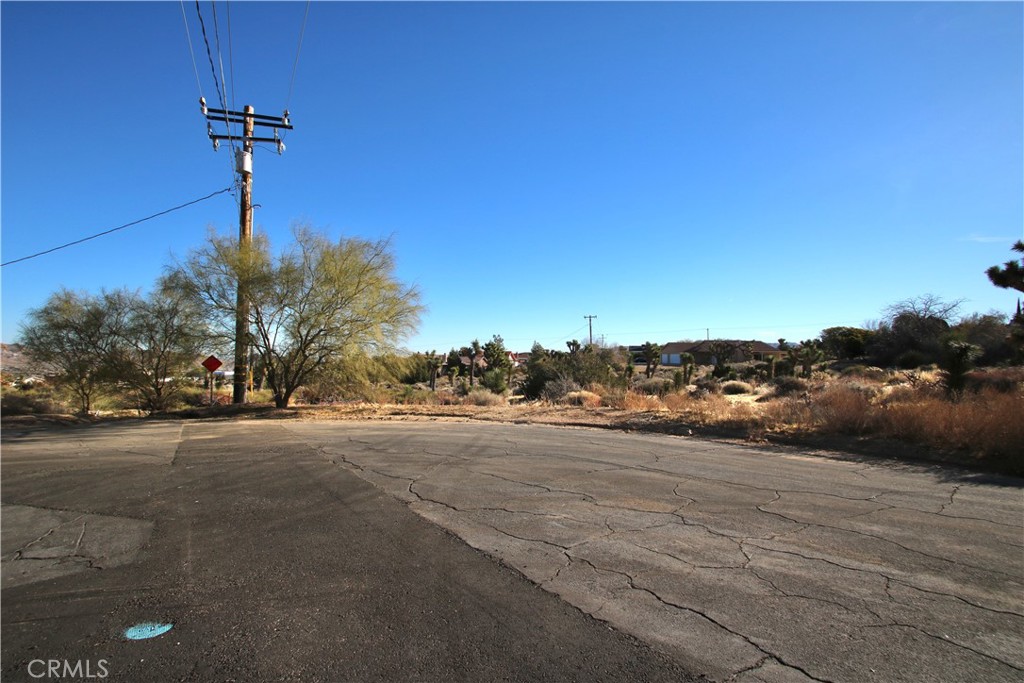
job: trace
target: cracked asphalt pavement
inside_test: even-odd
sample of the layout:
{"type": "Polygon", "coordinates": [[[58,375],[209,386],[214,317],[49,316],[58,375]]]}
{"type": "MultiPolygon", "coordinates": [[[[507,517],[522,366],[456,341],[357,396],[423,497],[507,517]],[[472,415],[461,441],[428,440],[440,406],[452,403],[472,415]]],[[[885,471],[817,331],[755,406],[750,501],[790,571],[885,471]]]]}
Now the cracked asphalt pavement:
{"type": "Polygon", "coordinates": [[[3,436],[3,680],[19,680],[27,661],[40,653],[111,659],[111,680],[684,680],[700,675],[719,681],[1022,681],[1024,669],[1024,481],[956,470],[829,457],[686,438],[524,425],[412,422],[380,423],[279,421],[132,425],[3,436]],[[117,630],[147,616],[176,623],[171,633],[140,645],[119,639],[117,630]]]}

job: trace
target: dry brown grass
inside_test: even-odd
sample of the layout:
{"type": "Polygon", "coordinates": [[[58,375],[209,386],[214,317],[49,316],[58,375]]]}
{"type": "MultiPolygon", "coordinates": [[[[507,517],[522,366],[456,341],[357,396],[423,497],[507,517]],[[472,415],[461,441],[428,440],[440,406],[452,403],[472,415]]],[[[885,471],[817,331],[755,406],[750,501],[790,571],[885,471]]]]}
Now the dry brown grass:
{"type": "Polygon", "coordinates": [[[562,400],[565,404],[594,408],[600,407],[602,403],[602,397],[596,393],[584,389],[579,391],[569,392],[562,400]]]}
{"type": "Polygon", "coordinates": [[[884,435],[941,448],[951,448],[967,450],[980,457],[1016,461],[1019,469],[1024,470],[1024,393],[1018,392],[1010,394],[994,390],[987,390],[977,394],[969,394],[955,402],[929,396],[917,401],[905,400],[888,404],[883,411],[884,417],[881,430],[884,435]]]}

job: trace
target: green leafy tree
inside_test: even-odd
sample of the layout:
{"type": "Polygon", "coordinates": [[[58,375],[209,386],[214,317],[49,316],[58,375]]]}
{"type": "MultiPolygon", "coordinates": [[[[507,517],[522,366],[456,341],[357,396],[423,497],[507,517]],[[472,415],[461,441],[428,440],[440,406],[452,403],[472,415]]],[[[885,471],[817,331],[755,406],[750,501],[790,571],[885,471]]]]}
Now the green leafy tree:
{"type": "Polygon", "coordinates": [[[109,363],[112,338],[109,333],[112,314],[102,297],[62,289],[50,296],[43,307],[29,311],[28,322],[21,328],[21,344],[36,362],[50,366],[57,371],[56,381],[70,390],[77,400],[81,414],[90,413],[93,400],[102,387],[112,380],[109,363]]]}
{"type": "Polygon", "coordinates": [[[166,282],[147,297],[123,290],[104,295],[104,304],[109,312],[107,329],[110,337],[106,343],[110,372],[120,385],[134,390],[140,398],[140,405],[151,413],[165,411],[177,399],[183,386],[182,380],[201,355],[209,337],[204,317],[194,301],[171,282],[166,282]]]}
{"type": "Polygon", "coordinates": [[[241,282],[250,306],[248,328],[250,344],[266,365],[266,380],[278,407],[287,407],[295,391],[334,364],[357,358],[367,352],[383,353],[416,328],[421,310],[418,291],[399,282],[394,275],[394,260],[387,242],[344,237],[336,242],[305,227],[296,227],[292,246],[274,256],[265,235],[257,234],[250,248],[239,248],[234,239],[211,234],[207,245],[194,251],[171,275],[204,309],[212,313],[223,337],[234,337],[235,290],[241,282]]]}
{"type": "Polygon", "coordinates": [[[548,352],[541,344],[534,342],[525,366],[523,385],[524,396],[529,399],[535,399],[540,397],[545,385],[550,381],[559,377],[559,370],[556,359],[558,355],[548,352]]]}
{"type": "Polygon", "coordinates": [[[483,357],[487,366],[488,372],[496,371],[504,376],[506,385],[511,383],[513,365],[503,339],[500,335],[493,335],[491,339],[483,345],[483,357]]]}
{"type": "Polygon", "coordinates": [[[872,332],[866,329],[851,327],[831,327],[823,330],[820,335],[821,347],[828,357],[842,360],[856,358],[863,356],[872,337],[872,332]]]}

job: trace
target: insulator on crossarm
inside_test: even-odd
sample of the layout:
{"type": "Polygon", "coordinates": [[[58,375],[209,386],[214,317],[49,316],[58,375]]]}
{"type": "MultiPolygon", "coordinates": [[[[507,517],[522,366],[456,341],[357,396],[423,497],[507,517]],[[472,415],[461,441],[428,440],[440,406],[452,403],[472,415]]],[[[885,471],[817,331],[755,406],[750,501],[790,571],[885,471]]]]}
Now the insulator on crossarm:
{"type": "Polygon", "coordinates": [[[208,113],[207,105],[204,97],[200,97],[201,110],[203,115],[206,116],[208,113]]]}

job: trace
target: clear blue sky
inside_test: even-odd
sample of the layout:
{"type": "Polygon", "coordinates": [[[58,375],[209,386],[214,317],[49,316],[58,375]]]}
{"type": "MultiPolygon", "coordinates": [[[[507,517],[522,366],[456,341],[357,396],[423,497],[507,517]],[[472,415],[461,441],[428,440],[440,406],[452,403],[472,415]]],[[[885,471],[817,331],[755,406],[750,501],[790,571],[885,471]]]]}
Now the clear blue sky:
{"type": "MultiPolygon", "coordinates": [[[[711,337],[802,340],[831,325],[865,323],[892,302],[926,293],[967,300],[964,312],[1014,309],[1014,293],[990,286],[983,270],[1008,259],[1024,225],[1024,4],[1015,3],[312,3],[290,102],[289,85],[306,3],[215,2],[231,109],[252,103],[259,113],[278,115],[288,103],[296,129],[287,135],[285,155],[257,149],[254,179],[257,224],[281,247],[298,220],[332,235],[392,236],[400,279],[418,284],[428,311],[407,348],[444,350],[499,333],[514,350],[587,338],[585,315],[594,314],[594,335],[619,344],[711,337]]],[[[197,101],[201,90],[212,106],[217,97],[193,1],[184,4],[200,82],[196,82],[180,3],[2,3],[2,254],[4,262],[134,220],[226,187],[232,183],[229,151],[213,152],[197,101]]],[[[227,193],[176,213],[2,271],[3,341],[16,342],[20,321],[60,286],[89,291],[122,287],[149,289],[165,265],[203,242],[208,226],[237,235],[237,206],[227,193]]],[[[211,2],[200,3],[216,59],[211,2]]]]}

